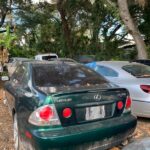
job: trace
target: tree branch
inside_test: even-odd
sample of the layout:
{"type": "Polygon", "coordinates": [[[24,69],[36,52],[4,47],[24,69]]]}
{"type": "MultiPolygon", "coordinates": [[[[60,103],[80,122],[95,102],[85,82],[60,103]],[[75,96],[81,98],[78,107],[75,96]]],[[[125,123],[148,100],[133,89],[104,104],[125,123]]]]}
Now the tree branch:
{"type": "Polygon", "coordinates": [[[108,39],[110,40],[114,37],[116,32],[120,29],[121,25],[120,23],[119,25],[117,25],[115,29],[111,32],[111,34],[108,39]]]}
{"type": "Polygon", "coordinates": [[[111,1],[113,0],[106,0],[108,4],[109,4],[113,7],[117,7],[117,4],[113,2],[111,1]]]}
{"type": "Polygon", "coordinates": [[[7,11],[11,11],[12,0],[8,1],[7,0],[5,7],[4,5],[1,9],[1,16],[0,23],[0,27],[2,27],[5,21],[7,13],[9,12],[7,11]]]}

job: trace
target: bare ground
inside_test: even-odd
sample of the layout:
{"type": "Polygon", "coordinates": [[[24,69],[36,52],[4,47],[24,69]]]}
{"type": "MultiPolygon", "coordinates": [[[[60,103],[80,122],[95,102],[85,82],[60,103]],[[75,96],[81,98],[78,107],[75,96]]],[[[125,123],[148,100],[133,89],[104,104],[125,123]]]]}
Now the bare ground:
{"type": "MultiPolygon", "coordinates": [[[[6,105],[4,105],[3,100],[0,100],[0,150],[14,150],[13,146],[13,142],[12,125],[12,120],[10,114],[8,113],[8,109],[6,105]]],[[[131,142],[137,139],[139,139],[145,137],[150,137],[150,119],[142,118],[138,118],[138,123],[137,128],[134,134],[132,139],[129,141],[131,142]]],[[[120,150],[122,146],[118,146],[120,147],[115,147],[110,150],[120,150]]],[[[129,142],[125,143],[125,146],[127,143],[129,142]]]]}
{"type": "MultiPolygon", "coordinates": [[[[135,141],[135,140],[144,138],[149,137],[150,137],[150,119],[148,118],[138,118],[137,128],[136,129],[134,133],[132,138],[128,141],[127,140],[124,144],[124,146],[125,146],[130,143],[135,141]]],[[[123,145],[120,145],[120,146],[112,148],[111,150],[121,150],[123,146],[123,145]]]]}
{"type": "Polygon", "coordinates": [[[13,141],[12,126],[12,120],[9,113],[8,114],[8,109],[6,105],[4,105],[2,100],[0,100],[0,150],[14,150],[13,147],[13,141]]]}

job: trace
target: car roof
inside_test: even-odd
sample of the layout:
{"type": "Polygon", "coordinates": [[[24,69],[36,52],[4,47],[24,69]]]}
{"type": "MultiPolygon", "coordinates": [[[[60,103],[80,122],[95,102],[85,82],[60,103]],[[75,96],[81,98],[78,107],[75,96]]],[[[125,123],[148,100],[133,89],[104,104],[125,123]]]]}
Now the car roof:
{"type": "Polygon", "coordinates": [[[111,66],[109,67],[117,68],[121,68],[126,65],[136,64],[141,65],[142,65],[142,64],[134,62],[124,61],[97,61],[96,63],[100,65],[111,66]]]}
{"type": "Polygon", "coordinates": [[[137,62],[122,61],[98,61],[100,62],[96,62],[96,64],[104,66],[112,69],[118,73],[119,74],[118,78],[126,76],[126,78],[131,78],[129,79],[133,78],[134,80],[135,77],[123,69],[123,66],[132,65],[138,65],[142,67],[142,66],[146,66],[144,64],[136,63],[137,62]]]}
{"type": "Polygon", "coordinates": [[[76,62],[77,63],[74,59],[68,58],[57,58],[58,61],[71,62],[76,62]]]}
{"type": "Polygon", "coordinates": [[[30,65],[35,65],[38,64],[36,65],[45,64],[51,64],[56,65],[61,63],[70,64],[80,64],[75,62],[69,61],[56,60],[58,59],[50,61],[48,61],[40,60],[42,61],[36,60],[27,60],[22,62],[22,63],[26,63],[30,65]]]}
{"type": "Polygon", "coordinates": [[[12,57],[9,59],[18,60],[26,60],[30,58],[20,57],[12,57]]]}
{"type": "Polygon", "coordinates": [[[39,54],[34,56],[50,56],[48,55],[53,56],[55,55],[56,56],[58,54],[54,53],[46,53],[42,54],[39,54]]]}

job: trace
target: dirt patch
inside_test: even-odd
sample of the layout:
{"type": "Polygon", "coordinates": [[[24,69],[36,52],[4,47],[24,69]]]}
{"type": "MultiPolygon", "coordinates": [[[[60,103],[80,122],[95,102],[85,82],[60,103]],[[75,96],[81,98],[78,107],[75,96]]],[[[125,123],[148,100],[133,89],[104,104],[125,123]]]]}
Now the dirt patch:
{"type": "Polygon", "coordinates": [[[150,119],[148,118],[138,118],[138,123],[137,128],[134,134],[134,139],[140,139],[146,137],[150,137],[150,119]]]}
{"type": "MultiPolygon", "coordinates": [[[[144,138],[149,137],[150,137],[150,119],[148,118],[138,118],[137,128],[136,129],[134,133],[132,138],[127,141],[125,141],[124,146],[125,146],[130,143],[135,141],[135,140],[144,138]]],[[[121,150],[123,148],[122,144],[121,146],[115,147],[110,150],[121,150]]]]}
{"type": "Polygon", "coordinates": [[[12,120],[9,113],[8,114],[8,109],[6,105],[3,104],[3,100],[0,100],[0,150],[14,150],[13,145],[13,141],[12,126],[12,120]]]}
{"type": "Polygon", "coordinates": [[[13,145],[13,136],[12,132],[13,134],[12,129],[13,129],[12,124],[12,118],[11,118],[6,105],[5,106],[3,102],[4,96],[3,85],[4,83],[0,81],[0,150],[14,150],[13,145]]]}

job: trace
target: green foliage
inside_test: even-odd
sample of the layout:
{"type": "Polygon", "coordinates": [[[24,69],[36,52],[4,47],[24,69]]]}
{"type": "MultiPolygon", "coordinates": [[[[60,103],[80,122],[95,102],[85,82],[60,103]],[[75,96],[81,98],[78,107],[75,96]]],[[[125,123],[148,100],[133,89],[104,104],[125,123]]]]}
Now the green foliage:
{"type": "Polygon", "coordinates": [[[1,37],[0,41],[0,45],[6,48],[7,49],[11,49],[13,45],[13,42],[18,38],[16,36],[10,33],[10,28],[8,25],[6,28],[6,33],[0,35],[1,37]]]}
{"type": "Polygon", "coordinates": [[[119,60],[123,59],[124,55],[123,57],[124,52],[123,50],[118,48],[118,41],[109,42],[105,41],[102,43],[102,46],[99,52],[97,53],[96,58],[99,60],[119,60]]]}
{"type": "Polygon", "coordinates": [[[75,57],[78,55],[96,55],[98,59],[103,60],[118,59],[122,59],[124,52],[118,48],[119,43],[123,42],[123,38],[126,33],[126,31],[122,28],[120,32],[117,31],[121,28],[118,12],[115,8],[108,4],[107,0],[95,0],[95,3],[91,4],[89,0],[62,0],[61,8],[61,12],[57,5],[51,5],[45,2],[46,3],[33,4],[31,0],[14,0],[14,5],[15,11],[13,11],[15,19],[16,26],[15,35],[8,32],[4,35],[0,35],[2,37],[0,43],[9,49],[11,56],[28,57],[32,57],[38,53],[44,53],[53,52],[57,53],[61,57],[75,57]],[[69,46],[67,45],[69,40],[69,46]]]}
{"type": "Polygon", "coordinates": [[[139,28],[142,34],[146,35],[145,36],[146,41],[150,44],[150,18],[149,13],[150,15],[150,2],[147,3],[148,6],[144,8],[146,9],[141,9],[142,14],[141,18],[143,19],[140,21],[139,28]]]}
{"type": "MultiPolygon", "coordinates": [[[[143,38],[145,41],[147,48],[148,56],[150,59],[150,27],[149,29],[150,25],[150,16],[149,18],[150,10],[150,1],[146,1],[146,5],[145,8],[141,7],[140,6],[135,4],[130,7],[130,11],[132,16],[137,24],[140,31],[143,36],[143,38]]],[[[131,55],[132,57],[132,54],[131,55]]]]}
{"type": "Polygon", "coordinates": [[[150,57],[150,45],[148,45],[147,48],[148,54],[149,59],[150,57]]]}

